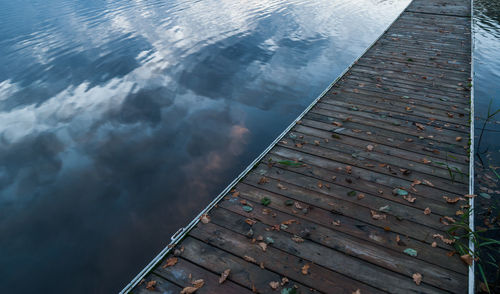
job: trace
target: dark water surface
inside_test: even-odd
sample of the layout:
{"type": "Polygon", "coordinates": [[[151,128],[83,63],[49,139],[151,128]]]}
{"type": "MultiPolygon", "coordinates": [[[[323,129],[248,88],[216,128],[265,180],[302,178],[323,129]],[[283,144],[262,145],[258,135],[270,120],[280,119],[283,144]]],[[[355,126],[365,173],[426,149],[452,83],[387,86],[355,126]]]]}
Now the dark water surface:
{"type": "Polygon", "coordinates": [[[0,7],[0,293],[111,293],[119,291],[169,242],[170,236],[203,208],[254,158],[358,55],[376,38],[407,4],[409,0],[229,1],[168,1],[138,0],[134,1],[2,0],[0,7]]]}
{"type": "MultiPolygon", "coordinates": [[[[474,63],[475,75],[474,83],[475,95],[475,147],[476,151],[475,162],[475,190],[478,195],[476,203],[476,229],[482,230],[488,229],[486,236],[500,241],[500,113],[492,117],[485,123],[485,119],[488,115],[488,107],[491,114],[500,109],[500,0],[474,0],[475,23],[474,27],[475,37],[474,63]]],[[[496,287],[495,293],[500,293],[500,273],[497,268],[487,265],[485,271],[492,289],[496,287]]],[[[500,253],[497,246],[497,250],[485,250],[482,255],[484,265],[488,260],[499,265],[500,253]],[[486,253],[491,253],[494,259],[490,259],[486,253]]],[[[478,276],[477,280],[480,284],[484,280],[478,276]]]]}

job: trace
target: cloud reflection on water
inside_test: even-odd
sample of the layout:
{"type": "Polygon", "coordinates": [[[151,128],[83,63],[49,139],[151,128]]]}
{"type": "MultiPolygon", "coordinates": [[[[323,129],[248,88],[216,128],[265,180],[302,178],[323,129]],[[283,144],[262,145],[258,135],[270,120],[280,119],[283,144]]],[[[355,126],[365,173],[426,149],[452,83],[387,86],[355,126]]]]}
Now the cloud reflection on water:
{"type": "Polygon", "coordinates": [[[0,16],[5,22],[0,29],[0,61],[7,70],[0,72],[0,245],[0,263],[8,270],[5,283],[0,283],[0,292],[52,292],[67,288],[78,292],[107,293],[118,290],[168,242],[170,235],[187,222],[219,192],[247,164],[384,29],[408,1],[246,1],[242,2],[209,0],[172,3],[161,1],[109,1],[105,2],[46,1],[20,1],[16,5],[0,3],[0,16]],[[21,282],[30,276],[30,283],[21,282]]]}

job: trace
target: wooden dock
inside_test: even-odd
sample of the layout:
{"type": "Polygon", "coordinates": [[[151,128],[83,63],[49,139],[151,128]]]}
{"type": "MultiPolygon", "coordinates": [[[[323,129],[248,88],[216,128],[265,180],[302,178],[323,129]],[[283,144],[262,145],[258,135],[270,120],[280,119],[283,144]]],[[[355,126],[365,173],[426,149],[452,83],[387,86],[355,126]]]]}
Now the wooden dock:
{"type": "Polygon", "coordinates": [[[469,0],[414,0],[379,40],[360,58],[231,191],[133,289],[131,293],[179,293],[188,286],[184,293],[197,289],[196,293],[363,293],[467,293],[468,268],[454,252],[453,246],[447,243],[447,225],[466,202],[454,199],[468,193],[468,164],[471,40],[471,9],[469,0]],[[226,280],[219,284],[220,275],[228,269],[229,274],[226,280]]]}

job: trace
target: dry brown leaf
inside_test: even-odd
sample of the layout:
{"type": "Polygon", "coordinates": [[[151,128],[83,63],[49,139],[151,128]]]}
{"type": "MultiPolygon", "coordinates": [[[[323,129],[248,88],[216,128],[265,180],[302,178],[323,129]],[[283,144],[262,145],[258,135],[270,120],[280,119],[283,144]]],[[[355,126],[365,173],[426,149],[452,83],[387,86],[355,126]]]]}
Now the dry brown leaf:
{"type": "Polygon", "coordinates": [[[294,219],[291,219],[289,220],[284,221],[280,224],[289,225],[290,225],[294,223],[299,223],[298,221],[294,219]]]}
{"type": "Polygon", "coordinates": [[[184,294],[190,294],[195,292],[202,287],[203,287],[204,283],[205,283],[203,279],[199,279],[192,282],[193,286],[187,287],[186,287],[179,293],[184,294]]]}
{"type": "Polygon", "coordinates": [[[180,293],[181,294],[191,294],[196,292],[199,288],[194,287],[190,286],[189,287],[185,287],[180,293]]]}
{"type": "Polygon", "coordinates": [[[427,185],[431,187],[434,187],[434,183],[433,185],[430,181],[423,179],[422,181],[427,185]]]}
{"type": "Polygon", "coordinates": [[[278,289],[278,288],[280,285],[281,284],[277,281],[271,281],[269,284],[270,287],[274,290],[278,289]]]}
{"type": "Polygon", "coordinates": [[[453,244],[455,241],[453,240],[444,238],[444,236],[440,234],[433,234],[433,238],[438,238],[440,239],[445,243],[449,245],[453,244]]]}
{"type": "Polygon", "coordinates": [[[478,195],[472,194],[467,194],[463,196],[466,198],[474,198],[478,195]]]}
{"type": "Polygon", "coordinates": [[[432,242],[431,247],[435,248],[436,246],[437,248],[437,244],[434,240],[434,242],[432,242]]]}
{"type": "Polygon", "coordinates": [[[146,289],[150,290],[154,290],[157,284],[157,282],[158,281],[152,280],[148,282],[147,281],[146,288],[146,289]]]}
{"type": "Polygon", "coordinates": [[[338,127],[342,127],[340,126],[344,125],[340,122],[335,121],[333,122],[332,123],[332,124],[338,127]]]}
{"type": "Polygon", "coordinates": [[[237,197],[241,194],[239,193],[241,192],[237,191],[233,193],[232,196],[233,197],[237,197]]]}
{"type": "Polygon", "coordinates": [[[246,261],[254,263],[257,263],[257,261],[252,257],[245,255],[244,258],[246,261]]]}
{"type": "Polygon", "coordinates": [[[319,181],[317,184],[317,186],[321,189],[323,186],[322,182],[319,181]]]}
{"type": "Polygon", "coordinates": [[[278,182],[277,187],[282,190],[286,190],[287,188],[280,183],[279,184],[278,182]]]}
{"type": "Polygon", "coordinates": [[[374,146],[372,145],[367,145],[366,148],[368,151],[372,151],[374,148],[374,146]]]}
{"type": "Polygon", "coordinates": [[[431,214],[431,210],[428,206],[426,209],[425,207],[424,214],[426,215],[430,215],[431,214]]]}
{"type": "Polygon", "coordinates": [[[204,224],[206,224],[210,222],[210,218],[207,214],[203,214],[200,218],[201,222],[204,224]]]}
{"type": "Polygon", "coordinates": [[[425,126],[419,123],[415,123],[415,126],[420,130],[424,130],[425,128],[425,126]]]}
{"type": "Polygon", "coordinates": [[[264,184],[269,182],[269,179],[265,177],[261,177],[258,183],[260,184],[264,184]]]}
{"type": "Polygon", "coordinates": [[[458,142],[462,141],[462,137],[458,136],[460,137],[456,137],[455,140],[458,142]]]}
{"type": "Polygon", "coordinates": [[[308,270],[310,266],[309,264],[305,264],[302,268],[301,271],[303,275],[307,275],[308,274],[308,270]]]}
{"type": "Polygon", "coordinates": [[[466,264],[470,266],[472,265],[473,259],[471,255],[470,254],[467,254],[460,256],[461,260],[466,263],[466,264]]]}
{"type": "Polygon", "coordinates": [[[453,204],[461,200],[465,200],[465,198],[461,197],[449,198],[451,197],[443,196],[443,200],[444,198],[447,203],[453,204]]]}
{"type": "Polygon", "coordinates": [[[281,286],[283,286],[289,282],[289,279],[285,277],[283,277],[281,282],[281,286]]]}
{"type": "Polygon", "coordinates": [[[359,289],[358,289],[354,292],[351,293],[353,294],[361,294],[361,290],[359,289]]]}
{"type": "Polygon", "coordinates": [[[412,275],[413,281],[414,281],[416,285],[420,285],[420,284],[422,280],[422,275],[419,273],[415,273],[412,275]]]}
{"type": "Polygon", "coordinates": [[[253,225],[258,221],[253,220],[249,218],[247,218],[246,220],[245,218],[245,223],[250,224],[248,225],[253,225]]]}
{"type": "Polygon", "coordinates": [[[332,221],[332,224],[336,226],[340,226],[341,223],[340,220],[335,220],[337,221],[332,221]]]}
{"type": "Polygon", "coordinates": [[[431,162],[431,161],[425,158],[422,158],[422,162],[425,164],[427,164],[431,162]]]}
{"type": "Polygon", "coordinates": [[[267,248],[267,244],[264,242],[259,242],[258,245],[261,249],[265,252],[267,248]]]}
{"type": "Polygon", "coordinates": [[[358,129],[353,129],[350,131],[357,133],[359,133],[363,131],[359,129],[358,129]]]}
{"type": "Polygon", "coordinates": [[[415,179],[412,183],[411,186],[414,187],[416,185],[418,185],[422,183],[420,180],[415,179]]]}
{"type": "Polygon", "coordinates": [[[294,242],[299,243],[305,242],[304,241],[304,239],[299,236],[295,235],[291,238],[294,242]]]}
{"type": "Polygon", "coordinates": [[[230,273],[230,269],[226,269],[221,275],[219,279],[219,284],[222,284],[228,277],[230,273]]]}
{"type": "Polygon", "coordinates": [[[448,216],[443,216],[443,218],[447,220],[451,223],[455,223],[457,221],[453,218],[448,216]]]}
{"type": "Polygon", "coordinates": [[[361,193],[360,192],[357,196],[357,199],[360,200],[364,198],[365,198],[365,194],[361,193]]]}
{"type": "Polygon", "coordinates": [[[204,280],[202,279],[198,279],[192,282],[193,286],[197,288],[201,288],[204,284],[204,280]]]}
{"type": "Polygon", "coordinates": [[[349,174],[351,174],[352,170],[352,167],[348,165],[345,167],[345,171],[349,174]]]}
{"type": "Polygon", "coordinates": [[[403,200],[404,199],[411,203],[414,203],[416,199],[415,197],[411,197],[410,195],[405,195],[407,196],[403,196],[403,200]]]}
{"type": "Polygon", "coordinates": [[[384,220],[386,219],[386,215],[384,214],[380,214],[377,212],[373,210],[370,210],[371,216],[373,219],[378,220],[384,220]]]}
{"type": "Polygon", "coordinates": [[[314,144],[317,146],[321,145],[320,144],[320,141],[318,140],[314,140],[314,144]]]}
{"type": "Polygon", "coordinates": [[[161,267],[164,268],[166,268],[172,266],[173,266],[178,262],[178,258],[174,257],[172,257],[167,259],[165,264],[161,267]]]}

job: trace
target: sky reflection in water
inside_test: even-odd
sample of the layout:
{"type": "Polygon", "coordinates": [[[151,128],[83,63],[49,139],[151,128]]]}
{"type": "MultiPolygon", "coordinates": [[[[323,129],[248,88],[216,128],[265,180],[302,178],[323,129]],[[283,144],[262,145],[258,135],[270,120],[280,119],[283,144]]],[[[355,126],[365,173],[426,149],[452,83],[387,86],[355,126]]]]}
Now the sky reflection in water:
{"type": "Polygon", "coordinates": [[[409,0],[233,1],[116,1],[23,0],[0,2],[0,187],[0,292],[43,293],[60,291],[73,292],[109,293],[118,291],[168,243],[170,236],[198,212],[258,154],[358,55],[376,38],[407,4],[409,0]]]}

